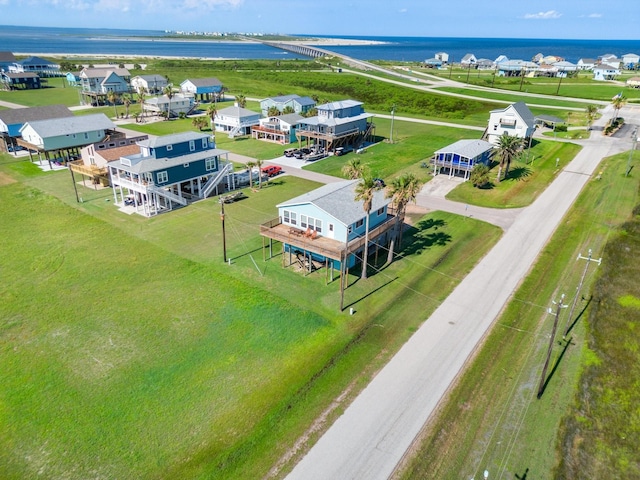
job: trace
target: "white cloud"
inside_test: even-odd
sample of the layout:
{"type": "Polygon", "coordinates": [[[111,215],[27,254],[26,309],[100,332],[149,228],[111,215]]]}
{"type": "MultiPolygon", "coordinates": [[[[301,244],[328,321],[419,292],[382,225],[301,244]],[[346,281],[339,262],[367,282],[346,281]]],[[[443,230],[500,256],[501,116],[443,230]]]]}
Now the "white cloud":
{"type": "Polygon", "coordinates": [[[598,13],[592,13],[588,15],[588,18],[601,18],[602,16],[602,14],[598,13]]]}
{"type": "Polygon", "coordinates": [[[545,12],[531,13],[525,14],[524,17],[526,19],[555,19],[559,18],[563,15],[562,14],[554,10],[550,10],[545,12]]]}
{"type": "Polygon", "coordinates": [[[182,7],[188,9],[200,9],[213,10],[218,7],[227,8],[236,8],[243,4],[245,0],[182,0],[182,7]]]}
{"type": "Polygon", "coordinates": [[[399,10],[400,11],[398,12],[403,14],[408,12],[408,9],[407,8],[403,8],[399,10]]]}

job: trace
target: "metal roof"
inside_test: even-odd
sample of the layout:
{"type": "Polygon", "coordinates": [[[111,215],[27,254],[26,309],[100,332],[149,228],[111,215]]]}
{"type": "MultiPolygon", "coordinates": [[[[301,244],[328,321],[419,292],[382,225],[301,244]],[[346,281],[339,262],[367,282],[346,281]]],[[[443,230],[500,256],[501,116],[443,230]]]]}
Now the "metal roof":
{"type": "Polygon", "coordinates": [[[190,131],[162,136],[139,141],[138,145],[151,148],[155,148],[187,142],[193,140],[197,140],[205,138],[209,139],[211,135],[190,131]]]}
{"type": "Polygon", "coordinates": [[[535,119],[528,107],[525,103],[521,101],[510,105],[502,109],[493,110],[489,113],[502,113],[507,111],[512,108],[515,110],[528,127],[533,128],[535,125],[535,119]]]}
{"type": "Polygon", "coordinates": [[[108,76],[113,73],[121,77],[127,77],[131,75],[128,69],[122,68],[117,68],[83,68],[79,75],[84,78],[104,78],[108,76]]]}
{"type": "Polygon", "coordinates": [[[489,142],[477,139],[468,139],[464,140],[460,140],[443,148],[436,151],[435,154],[446,153],[452,153],[460,155],[462,157],[472,159],[477,157],[488,151],[493,149],[494,145],[489,142]]]}
{"type": "Polygon", "coordinates": [[[360,105],[363,105],[363,103],[355,100],[342,100],[344,101],[339,101],[327,103],[317,106],[317,110],[329,110],[333,111],[342,109],[349,108],[360,105]]]}
{"type": "Polygon", "coordinates": [[[47,106],[1,110],[0,111],[0,120],[7,125],[20,124],[32,121],[45,120],[57,118],[71,117],[75,115],[64,105],[49,105],[47,106]]]}
{"type": "MultiPolygon", "coordinates": [[[[346,226],[350,225],[365,217],[366,213],[363,208],[363,202],[355,200],[355,190],[360,180],[349,180],[345,181],[330,183],[278,205],[277,208],[286,207],[290,207],[298,205],[311,204],[327,213],[346,226]]],[[[374,192],[371,210],[372,212],[384,207],[390,203],[391,199],[385,198],[385,194],[383,190],[378,190],[374,192]]]]}
{"type": "Polygon", "coordinates": [[[188,79],[183,81],[181,85],[187,82],[192,83],[195,87],[222,86],[222,82],[218,79],[214,77],[209,78],[204,78],[188,79]]]}
{"type": "Polygon", "coordinates": [[[123,157],[131,161],[131,167],[120,163],[110,165],[122,170],[137,174],[148,172],[153,172],[183,164],[194,162],[218,156],[229,153],[228,151],[219,149],[210,149],[174,157],[166,158],[144,157],[140,154],[123,157]]]}
{"type": "Polygon", "coordinates": [[[21,132],[29,125],[41,138],[45,138],[64,135],[69,135],[94,131],[99,130],[104,130],[115,129],[115,124],[105,115],[101,113],[94,114],[51,119],[27,122],[20,130],[21,132]]]}
{"type": "Polygon", "coordinates": [[[237,118],[241,118],[251,116],[261,115],[257,112],[237,106],[231,106],[217,111],[217,116],[227,116],[237,118]]]}

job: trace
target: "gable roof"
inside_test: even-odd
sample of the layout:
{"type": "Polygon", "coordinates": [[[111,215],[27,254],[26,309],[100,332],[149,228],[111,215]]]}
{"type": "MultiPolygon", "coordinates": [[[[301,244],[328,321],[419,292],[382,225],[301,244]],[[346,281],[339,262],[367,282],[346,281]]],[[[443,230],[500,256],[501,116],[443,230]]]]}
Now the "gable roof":
{"type": "Polygon", "coordinates": [[[286,114],[278,116],[277,119],[281,122],[283,122],[290,125],[293,125],[298,123],[306,117],[304,117],[296,113],[289,113],[291,114],[286,114]]]}
{"type": "Polygon", "coordinates": [[[121,77],[126,77],[130,76],[130,72],[125,68],[90,68],[84,67],[80,73],[80,76],[87,78],[104,78],[108,76],[113,73],[121,77]]]}
{"type": "Polygon", "coordinates": [[[123,156],[133,155],[140,152],[140,148],[138,145],[132,144],[134,145],[127,145],[106,149],[99,149],[95,150],[95,154],[98,155],[108,162],[119,160],[123,156]]]}
{"type": "Polygon", "coordinates": [[[17,62],[18,63],[22,65],[45,65],[56,66],[57,64],[37,56],[31,56],[17,62]]]}
{"type": "Polygon", "coordinates": [[[188,79],[181,83],[191,82],[194,86],[198,87],[217,86],[221,86],[222,82],[218,79],[214,77],[204,78],[188,79]]]}
{"type": "Polygon", "coordinates": [[[20,130],[22,132],[28,125],[42,138],[79,133],[101,130],[115,129],[115,124],[103,113],[93,114],[51,119],[27,122],[20,130]]]}
{"type": "Polygon", "coordinates": [[[227,116],[237,118],[241,118],[251,116],[259,116],[260,114],[251,110],[237,106],[231,106],[220,110],[217,112],[217,116],[227,116]]]}
{"type": "MultiPolygon", "coordinates": [[[[355,201],[355,189],[360,180],[349,180],[332,183],[330,183],[278,205],[277,208],[286,207],[290,207],[298,205],[311,204],[335,218],[346,226],[350,225],[365,217],[366,213],[363,208],[363,201],[355,201]]],[[[385,198],[385,194],[383,190],[378,190],[374,193],[371,210],[372,212],[384,207],[390,203],[391,199],[385,198]]]]}
{"type": "Polygon", "coordinates": [[[0,51],[0,62],[6,63],[8,62],[12,62],[12,63],[16,61],[16,59],[13,53],[9,51],[0,51]]]}
{"type": "Polygon", "coordinates": [[[435,154],[444,153],[454,153],[466,158],[474,158],[494,148],[494,145],[487,141],[476,139],[464,139],[456,142],[436,151],[435,154]]]}
{"type": "Polygon", "coordinates": [[[7,125],[20,124],[28,122],[58,118],[71,117],[75,115],[64,105],[49,105],[47,106],[1,110],[0,111],[0,120],[7,125]]]}
{"type": "Polygon", "coordinates": [[[39,78],[38,74],[34,72],[22,72],[18,73],[14,72],[3,72],[3,75],[11,79],[32,78],[39,78]]]}
{"type": "Polygon", "coordinates": [[[356,106],[363,105],[363,103],[355,100],[342,100],[344,101],[339,101],[327,103],[317,106],[317,110],[333,110],[331,111],[339,110],[356,106]]]}
{"type": "Polygon", "coordinates": [[[143,80],[147,82],[167,82],[167,80],[164,76],[157,74],[152,74],[148,75],[139,75],[133,78],[138,78],[143,80]]]}
{"type": "Polygon", "coordinates": [[[219,149],[208,149],[174,157],[163,157],[159,158],[153,157],[144,157],[140,154],[125,157],[131,162],[131,166],[120,163],[117,168],[134,173],[138,173],[153,172],[159,170],[164,169],[183,164],[187,164],[203,160],[228,153],[228,151],[219,149]]]}
{"type": "Polygon", "coordinates": [[[501,113],[505,112],[510,109],[513,108],[525,123],[528,127],[533,128],[535,125],[535,119],[532,113],[528,107],[524,102],[520,101],[510,105],[502,109],[493,110],[489,113],[501,113]]]}
{"type": "Polygon", "coordinates": [[[204,138],[209,139],[210,135],[191,131],[161,136],[159,137],[151,138],[138,142],[138,146],[143,146],[151,148],[155,148],[187,142],[191,140],[196,140],[204,138]]]}

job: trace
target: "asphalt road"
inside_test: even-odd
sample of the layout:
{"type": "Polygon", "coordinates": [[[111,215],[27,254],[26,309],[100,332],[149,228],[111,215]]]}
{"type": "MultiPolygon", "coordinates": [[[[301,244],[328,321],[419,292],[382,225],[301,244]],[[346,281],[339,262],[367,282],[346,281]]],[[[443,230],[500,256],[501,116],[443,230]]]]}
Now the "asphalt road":
{"type": "MultiPolygon", "coordinates": [[[[287,478],[293,480],[388,479],[448,389],[501,312],[603,157],[630,149],[630,138],[606,138],[599,132],[593,132],[592,137],[583,142],[584,148],[532,205],[523,209],[501,239],[361,393],[296,466],[287,478]]],[[[640,124],[640,112],[628,109],[621,115],[631,123],[640,124]]],[[[606,112],[600,122],[609,118],[606,112]]]]}

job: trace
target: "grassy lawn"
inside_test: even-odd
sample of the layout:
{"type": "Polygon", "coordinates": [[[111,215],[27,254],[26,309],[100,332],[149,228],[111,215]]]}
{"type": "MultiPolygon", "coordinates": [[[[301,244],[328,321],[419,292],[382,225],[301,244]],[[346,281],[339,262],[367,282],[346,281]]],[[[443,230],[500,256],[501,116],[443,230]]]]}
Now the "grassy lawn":
{"type": "Polygon", "coordinates": [[[49,78],[46,88],[27,90],[0,91],[0,100],[11,102],[29,107],[56,104],[62,104],[68,106],[75,106],[80,104],[78,89],[65,86],[66,82],[63,78],[49,78]]]}
{"type": "MultiPolygon", "coordinates": [[[[567,100],[560,97],[556,99],[539,98],[527,96],[520,96],[517,90],[512,93],[493,92],[484,90],[478,90],[470,88],[444,87],[439,87],[435,90],[440,90],[448,92],[495,100],[509,101],[512,102],[523,101],[526,103],[534,103],[538,105],[544,105],[560,107],[575,108],[584,108],[585,103],[567,100]]],[[[551,110],[548,113],[552,115],[551,110]]]]}
{"type": "Polygon", "coordinates": [[[85,478],[97,475],[107,478],[262,478],[312,422],[346,388],[350,399],[401,345],[499,236],[499,229],[474,220],[436,212],[424,218],[412,218],[403,257],[362,282],[353,271],[344,301],[357,310],[354,316],[339,312],[339,281],[325,285],[324,270],[306,276],[281,267],[280,255],[263,263],[258,224],[276,216],[275,204],[315,187],[313,183],[285,176],[225,209],[229,265],[222,263],[219,209],[215,197],[151,219],[124,215],[113,208],[111,191],[79,187],[83,203],[76,203],[68,171],[43,173],[27,161],[0,156],[0,200],[4,204],[3,282],[0,318],[0,476],[4,478],[85,478]],[[443,241],[435,244],[431,234],[435,223],[443,241]]]}
{"type": "MultiPolygon", "coordinates": [[[[360,156],[360,160],[370,167],[375,176],[386,179],[407,171],[411,171],[426,180],[430,178],[428,168],[422,168],[421,164],[428,161],[434,151],[463,138],[478,138],[482,132],[477,131],[444,127],[410,122],[394,121],[394,144],[381,142],[365,150],[360,156]]],[[[355,155],[355,151],[343,156],[326,158],[321,161],[309,165],[304,168],[317,172],[341,177],[341,167],[355,155]]],[[[388,138],[390,131],[390,120],[375,117],[376,133],[380,138],[388,138]]]]}
{"type": "MultiPolygon", "coordinates": [[[[620,155],[604,161],[600,168],[604,173],[601,179],[590,182],[497,323],[475,360],[453,391],[437,419],[428,427],[412,459],[397,479],[481,478],[484,470],[489,470],[491,478],[527,478],[544,479],[567,478],[589,478],[637,478],[637,374],[637,341],[633,329],[638,317],[635,307],[615,305],[617,299],[630,293],[637,297],[638,274],[637,263],[629,258],[619,270],[621,288],[613,287],[611,295],[588,301],[593,283],[604,268],[591,265],[571,320],[567,319],[570,309],[563,310],[548,372],[548,382],[541,400],[536,399],[542,366],[548,346],[552,317],[544,311],[565,292],[565,304],[572,304],[585,262],[575,260],[578,254],[586,255],[590,247],[595,259],[601,256],[606,243],[616,237],[611,230],[628,220],[638,200],[639,176],[624,178],[627,155],[620,155]],[[598,321],[603,327],[587,321],[594,303],[609,307],[598,321]],[[574,407],[581,372],[587,385],[581,396],[584,402],[578,411],[574,407]],[[590,349],[593,330],[600,330],[602,342],[595,355],[590,349]],[[562,457],[573,467],[559,472],[555,468],[562,457]],[[571,415],[566,439],[561,425],[564,415],[571,415]],[[565,342],[560,340],[565,326],[575,323],[565,342]],[[593,381],[592,369],[597,369],[604,382],[593,381]]],[[[619,244],[615,254],[610,248],[604,255],[605,265],[609,255],[626,256],[637,252],[637,238],[626,234],[630,248],[627,253],[619,244]]]]}
{"type": "Polygon", "coordinates": [[[447,199],[474,205],[497,208],[509,208],[522,207],[530,204],[547,186],[555,177],[575,156],[579,151],[581,147],[575,144],[560,142],[533,140],[528,162],[524,151],[522,161],[512,162],[511,168],[506,178],[499,182],[494,181],[498,170],[498,163],[494,161],[490,174],[493,181],[489,188],[477,189],[469,182],[462,183],[447,195],[447,199]]]}

